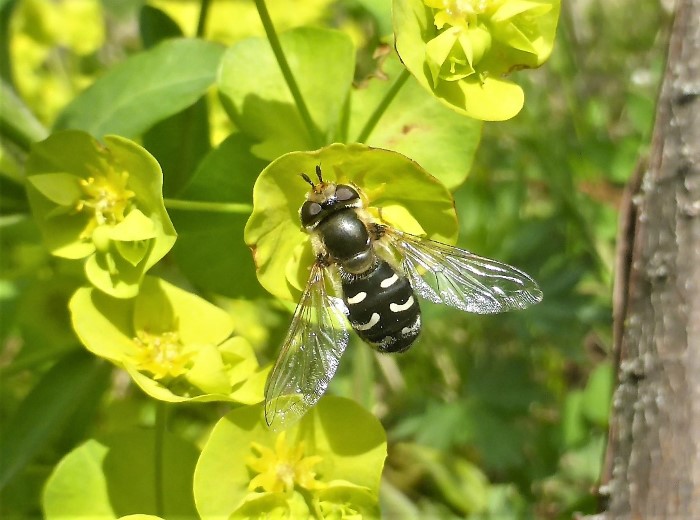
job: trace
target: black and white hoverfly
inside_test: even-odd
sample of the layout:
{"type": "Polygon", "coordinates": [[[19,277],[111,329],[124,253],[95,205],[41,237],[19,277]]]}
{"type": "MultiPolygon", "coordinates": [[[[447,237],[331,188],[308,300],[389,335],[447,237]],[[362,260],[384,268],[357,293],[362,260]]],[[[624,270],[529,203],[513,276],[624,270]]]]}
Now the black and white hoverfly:
{"type": "Polygon", "coordinates": [[[265,415],[267,424],[273,429],[284,428],[305,414],[324,394],[348,342],[347,321],[363,341],[382,353],[404,352],[414,343],[421,329],[421,314],[416,294],[429,301],[480,314],[498,313],[527,307],[541,301],[542,293],[535,281],[525,273],[511,266],[473,254],[467,251],[400,231],[376,222],[365,209],[358,187],[323,181],[321,168],[316,166],[317,183],[303,173],[301,176],[312,187],[299,211],[302,226],[310,235],[316,259],[310,270],[310,276],[294,314],[291,325],[265,389],[265,415]]]}

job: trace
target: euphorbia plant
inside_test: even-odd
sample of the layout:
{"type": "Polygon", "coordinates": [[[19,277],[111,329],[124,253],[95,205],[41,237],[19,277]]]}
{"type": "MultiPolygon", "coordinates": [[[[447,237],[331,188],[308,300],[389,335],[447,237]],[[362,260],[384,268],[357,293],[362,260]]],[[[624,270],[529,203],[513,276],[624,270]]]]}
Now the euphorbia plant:
{"type": "MultiPolygon", "coordinates": [[[[119,425],[120,409],[111,402],[126,397],[147,412],[133,412],[128,422],[154,425],[153,436],[133,431],[116,435],[86,423],[54,466],[44,492],[43,507],[46,518],[96,514],[117,518],[139,513],[163,517],[199,514],[204,518],[266,516],[333,518],[378,517],[380,477],[387,451],[385,431],[373,414],[348,400],[330,396],[289,431],[272,433],[264,424],[260,402],[266,371],[257,360],[272,358],[278,343],[265,334],[252,343],[244,338],[250,327],[265,330],[276,324],[266,295],[294,302],[308,277],[309,242],[299,227],[298,212],[307,188],[298,175],[321,164],[329,180],[361,184],[373,216],[398,228],[453,243],[458,230],[451,192],[466,180],[480,137],[482,121],[513,117],[523,104],[522,89],[505,76],[516,70],[539,66],[550,55],[559,9],[559,1],[394,1],[395,53],[375,62],[366,74],[358,73],[356,40],[343,30],[308,26],[277,34],[264,0],[255,1],[262,27],[230,21],[240,32],[220,35],[226,49],[206,29],[210,14],[224,3],[202,1],[197,24],[175,23],[187,19],[187,2],[149,1],[139,17],[142,49],[90,54],[93,46],[61,48],[71,59],[31,63],[50,75],[72,74],[118,57],[124,61],[103,74],[64,107],[66,100],[40,113],[52,132],[40,125],[17,95],[3,109],[1,130],[21,153],[18,162],[3,148],[2,164],[29,199],[25,217],[38,229],[52,258],[36,268],[35,281],[69,272],[71,290],[77,277],[81,286],[59,307],[71,313],[61,318],[88,351],[118,368],[126,378],[104,379],[85,390],[76,378],[51,377],[83,399],[104,400],[107,420],[119,425]],[[197,408],[187,428],[176,420],[169,435],[165,404],[214,401],[232,408],[197,408]],[[226,311],[229,298],[246,298],[256,309],[246,323],[226,311]],[[124,390],[130,380],[158,404],[124,390]],[[142,465],[129,467],[126,455],[137,457],[142,465]],[[195,38],[182,38],[196,24],[195,38]],[[56,65],[78,63],[72,71],[56,65]],[[71,477],[88,474],[89,483],[71,477]]],[[[0,2],[0,10],[18,2],[10,37],[19,55],[32,49],[26,42],[44,37],[30,22],[55,16],[40,1],[0,2]],[[34,20],[33,10],[47,14],[34,20]]],[[[0,483],[14,479],[41,446],[20,427],[9,432],[11,452],[0,483]]],[[[34,406],[20,407],[18,425],[35,424],[34,406]]],[[[65,406],[59,392],[44,392],[43,406],[65,406]]],[[[274,3],[280,17],[291,16],[286,1],[274,3]]],[[[49,428],[34,428],[42,442],[49,442],[49,428]]],[[[187,417],[185,408],[169,408],[173,417],[187,417]]],[[[50,350],[34,358],[43,361],[59,355],[50,350]]],[[[320,9],[304,19],[321,21],[320,9]]],[[[80,42],[80,26],[75,35],[62,41],[80,42]]]]}
{"type": "Polygon", "coordinates": [[[156,160],[144,149],[132,141],[116,136],[106,136],[104,146],[86,133],[74,131],[57,132],[32,148],[26,167],[28,196],[37,222],[49,249],[56,256],[72,259],[85,259],[85,272],[88,280],[102,291],[116,297],[126,298],[135,296],[145,273],[171,249],[177,236],[163,204],[162,189],[162,173],[156,160]]]}
{"type": "Polygon", "coordinates": [[[487,120],[507,120],[519,113],[524,101],[523,91],[515,82],[505,79],[507,75],[520,69],[539,67],[551,54],[560,8],[560,0],[393,0],[397,52],[408,69],[420,83],[446,105],[470,117],[487,120]]]}

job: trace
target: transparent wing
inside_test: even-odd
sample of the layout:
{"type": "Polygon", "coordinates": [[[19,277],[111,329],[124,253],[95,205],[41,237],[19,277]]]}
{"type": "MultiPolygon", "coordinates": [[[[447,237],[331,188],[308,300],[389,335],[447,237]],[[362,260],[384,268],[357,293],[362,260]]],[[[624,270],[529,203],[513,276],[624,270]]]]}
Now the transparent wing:
{"type": "Polygon", "coordinates": [[[341,299],[327,293],[327,268],[317,263],[312,268],[307,285],[294,314],[291,325],[276,362],[267,382],[265,390],[265,415],[268,426],[274,430],[285,428],[305,414],[322,396],[335,372],[341,357],[348,343],[348,334],[345,316],[347,311],[341,299]]]}
{"type": "Polygon", "coordinates": [[[536,282],[528,275],[516,268],[503,263],[476,255],[464,250],[402,232],[389,227],[383,227],[385,242],[400,261],[400,265],[415,291],[424,298],[435,303],[442,303],[465,311],[482,314],[497,313],[524,308],[542,301],[542,293],[536,282]]]}

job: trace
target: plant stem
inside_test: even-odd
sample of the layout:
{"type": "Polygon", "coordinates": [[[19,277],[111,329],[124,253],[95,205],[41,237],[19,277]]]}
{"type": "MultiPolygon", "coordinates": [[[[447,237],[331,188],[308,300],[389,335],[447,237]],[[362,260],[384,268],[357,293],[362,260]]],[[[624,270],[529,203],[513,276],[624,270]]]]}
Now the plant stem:
{"type": "Polygon", "coordinates": [[[211,3],[211,0],[202,0],[199,15],[197,27],[196,32],[196,37],[203,38],[206,27],[206,23],[207,17],[211,3]]]}
{"type": "Polygon", "coordinates": [[[154,430],[154,465],[155,507],[157,516],[164,518],[164,505],[163,454],[165,449],[164,442],[165,432],[166,428],[167,406],[166,402],[158,401],[156,404],[156,410],[154,430]]]}
{"type": "Polygon", "coordinates": [[[283,76],[293,98],[311,140],[313,146],[318,147],[323,144],[321,137],[313,122],[309,111],[283,52],[278,36],[275,30],[264,0],[255,0],[257,10],[273,52],[280,68],[283,76]]]}
{"type": "Polygon", "coordinates": [[[166,208],[190,211],[210,212],[219,213],[248,214],[253,210],[252,204],[242,203],[229,203],[219,202],[197,201],[193,201],[173,199],[164,199],[166,208]]]}
{"type": "Polygon", "coordinates": [[[371,134],[374,128],[383,115],[386,110],[409,77],[409,73],[406,68],[403,70],[389,90],[370,116],[357,138],[357,142],[361,143],[365,143],[371,134]]]}

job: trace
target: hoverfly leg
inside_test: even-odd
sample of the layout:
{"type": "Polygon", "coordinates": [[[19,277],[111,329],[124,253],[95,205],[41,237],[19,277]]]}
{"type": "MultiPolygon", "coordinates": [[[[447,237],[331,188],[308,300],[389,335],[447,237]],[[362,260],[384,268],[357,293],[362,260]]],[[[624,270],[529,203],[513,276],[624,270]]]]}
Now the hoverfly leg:
{"type": "Polygon", "coordinates": [[[384,225],[375,223],[370,223],[368,226],[368,230],[371,237],[374,241],[381,239],[385,234],[386,227],[384,225]]]}

